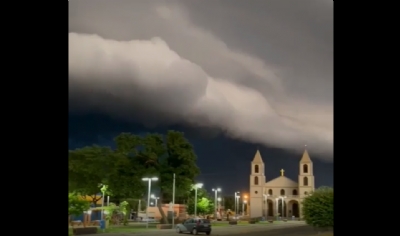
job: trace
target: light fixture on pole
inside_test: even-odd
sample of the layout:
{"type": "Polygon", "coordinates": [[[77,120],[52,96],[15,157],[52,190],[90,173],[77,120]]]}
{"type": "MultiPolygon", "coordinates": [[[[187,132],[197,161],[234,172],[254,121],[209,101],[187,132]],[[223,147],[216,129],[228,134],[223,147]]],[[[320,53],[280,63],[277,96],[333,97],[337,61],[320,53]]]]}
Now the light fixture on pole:
{"type": "Polygon", "coordinates": [[[240,210],[240,196],[238,195],[236,196],[237,200],[237,206],[236,210],[237,208],[236,219],[238,214],[239,214],[240,210]]]}
{"type": "Polygon", "coordinates": [[[174,223],[175,215],[175,192],[176,176],[174,172],[173,177],[173,189],[172,204],[173,208],[172,221],[172,228],[174,228],[175,221],[174,223]]]}
{"type": "Polygon", "coordinates": [[[243,201],[245,201],[246,207],[246,213],[245,211],[246,214],[243,215],[247,215],[247,211],[249,210],[247,210],[248,208],[247,204],[248,200],[248,196],[246,195],[243,196],[243,201]]]}
{"type": "Polygon", "coordinates": [[[101,216],[101,220],[103,220],[104,212],[104,205],[105,199],[104,201],[105,195],[106,190],[107,192],[107,185],[101,184],[100,183],[101,188],[100,189],[102,193],[102,205],[101,216]]]}
{"type": "Polygon", "coordinates": [[[235,210],[234,208],[235,212],[235,217],[237,214],[237,202],[238,198],[237,197],[240,192],[238,191],[236,192],[235,193],[235,210]]]}
{"type": "Polygon", "coordinates": [[[243,200],[242,203],[242,216],[246,215],[245,214],[245,207],[244,209],[245,203],[247,206],[247,200],[243,200]]]}
{"type": "Polygon", "coordinates": [[[216,221],[217,217],[217,192],[221,191],[221,188],[218,188],[214,189],[214,188],[211,190],[215,192],[214,205],[214,218],[216,221]]]}
{"type": "Polygon", "coordinates": [[[142,181],[148,182],[148,196],[147,200],[146,217],[146,228],[148,228],[149,218],[148,212],[150,204],[150,198],[151,186],[151,182],[153,181],[157,181],[158,179],[157,177],[153,177],[151,178],[142,178],[142,181]]]}
{"type": "Polygon", "coordinates": [[[197,215],[197,190],[198,188],[202,188],[203,184],[202,183],[198,183],[194,185],[195,191],[195,201],[194,214],[196,218],[197,215]]]}
{"type": "Polygon", "coordinates": [[[264,200],[265,209],[266,213],[265,211],[265,217],[268,218],[268,197],[271,195],[267,194],[263,194],[264,200]]]}
{"type": "Polygon", "coordinates": [[[285,200],[286,196],[280,196],[279,199],[281,199],[281,205],[282,203],[281,210],[282,219],[283,221],[284,211],[284,198],[285,200]]]}
{"type": "Polygon", "coordinates": [[[155,206],[159,206],[157,205],[159,197],[156,197],[153,193],[151,196],[152,199],[155,199],[155,206]]]}

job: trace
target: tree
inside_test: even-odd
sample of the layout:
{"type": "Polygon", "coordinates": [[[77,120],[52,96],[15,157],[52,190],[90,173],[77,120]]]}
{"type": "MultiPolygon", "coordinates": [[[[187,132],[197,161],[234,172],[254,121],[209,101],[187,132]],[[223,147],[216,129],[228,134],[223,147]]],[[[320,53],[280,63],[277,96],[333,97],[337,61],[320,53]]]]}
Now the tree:
{"type": "Polygon", "coordinates": [[[73,215],[78,216],[82,214],[90,208],[90,203],[87,201],[81,198],[80,197],[80,196],[74,193],[69,193],[68,196],[68,212],[69,216],[73,215]]]}
{"type": "MultiPolygon", "coordinates": [[[[214,203],[210,198],[209,194],[208,193],[205,189],[201,188],[200,187],[197,191],[197,214],[199,215],[212,214],[214,211],[214,203]]],[[[190,214],[194,214],[195,204],[195,192],[194,187],[193,189],[190,193],[190,196],[187,201],[187,212],[190,214]]]]}
{"type": "MultiPolygon", "coordinates": [[[[161,206],[161,204],[172,200],[172,191],[173,175],[175,172],[176,178],[176,197],[186,197],[191,188],[191,186],[194,182],[195,177],[199,174],[199,170],[195,163],[197,159],[192,146],[184,137],[183,133],[174,131],[169,131],[165,137],[159,134],[148,134],[142,137],[127,133],[123,133],[115,138],[118,153],[125,156],[129,161],[130,164],[126,164],[130,168],[125,168],[125,171],[121,171],[117,174],[120,178],[129,180],[136,185],[140,182],[141,187],[140,189],[142,193],[145,192],[146,184],[140,179],[147,176],[155,176],[160,179],[156,182],[152,183],[154,187],[160,187],[160,198],[158,202],[158,207],[164,223],[168,223],[166,215],[161,206]]],[[[125,188],[129,185],[130,184],[125,184],[125,188]]],[[[115,188],[111,187],[110,183],[111,190],[115,188]]],[[[136,196],[140,198],[143,196],[136,196]]]]}
{"type": "Polygon", "coordinates": [[[306,223],[315,227],[322,228],[333,227],[333,211],[334,207],[333,196],[333,188],[327,187],[321,187],[315,191],[303,200],[302,205],[303,203],[303,212],[306,223]]]}
{"type": "Polygon", "coordinates": [[[92,197],[92,203],[94,204],[103,197],[99,195],[101,184],[107,184],[109,175],[113,173],[115,160],[113,152],[109,147],[91,146],[81,148],[69,151],[69,190],[78,193],[83,196],[87,196],[88,195],[92,197]]]}

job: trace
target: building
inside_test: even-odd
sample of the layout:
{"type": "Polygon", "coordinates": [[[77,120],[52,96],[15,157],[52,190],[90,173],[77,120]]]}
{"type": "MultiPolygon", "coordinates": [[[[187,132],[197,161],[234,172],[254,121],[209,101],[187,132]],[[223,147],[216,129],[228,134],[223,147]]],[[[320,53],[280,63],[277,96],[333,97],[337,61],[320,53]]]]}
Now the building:
{"type": "Polygon", "coordinates": [[[299,163],[299,168],[298,183],[286,177],[282,168],[280,171],[280,176],[267,182],[265,176],[265,166],[259,151],[258,149],[251,164],[250,187],[250,217],[270,217],[279,215],[285,217],[302,217],[302,211],[301,202],[308,194],[314,191],[315,181],[313,173],[313,164],[307,151],[305,150],[299,163]]]}

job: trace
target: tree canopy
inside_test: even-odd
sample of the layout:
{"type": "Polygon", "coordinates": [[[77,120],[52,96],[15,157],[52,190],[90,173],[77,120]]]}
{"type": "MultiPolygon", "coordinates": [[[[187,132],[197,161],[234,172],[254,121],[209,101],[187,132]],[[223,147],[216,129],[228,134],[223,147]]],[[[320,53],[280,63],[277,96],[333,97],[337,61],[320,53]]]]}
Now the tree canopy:
{"type": "Polygon", "coordinates": [[[176,191],[175,195],[177,200],[182,200],[187,198],[196,177],[199,173],[199,169],[196,165],[197,158],[194,152],[193,147],[185,137],[183,133],[175,131],[168,131],[166,135],[156,134],[149,134],[142,136],[129,133],[120,133],[114,140],[116,148],[114,150],[109,147],[91,146],[69,151],[69,185],[70,191],[74,191],[80,194],[94,196],[93,203],[100,199],[95,195],[100,193],[100,185],[107,185],[108,193],[115,199],[142,199],[147,193],[147,187],[146,183],[142,181],[142,177],[158,177],[158,181],[152,183],[152,186],[160,190],[159,208],[163,218],[166,218],[160,204],[172,201],[172,193],[173,175],[175,172],[176,178],[176,191]]]}
{"type": "Polygon", "coordinates": [[[68,214],[71,215],[75,215],[79,216],[80,215],[85,211],[87,211],[90,207],[90,206],[89,202],[85,200],[80,198],[77,194],[73,193],[69,193],[68,196],[68,214]]]}
{"type": "Polygon", "coordinates": [[[322,228],[329,227],[333,227],[334,204],[333,197],[333,188],[327,187],[321,187],[315,191],[303,200],[303,212],[306,223],[315,227],[322,228]]]}
{"type": "MultiPolygon", "coordinates": [[[[213,201],[206,190],[200,187],[197,191],[197,214],[200,215],[212,214],[214,211],[214,203],[213,201]]],[[[195,190],[193,189],[190,193],[190,195],[187,201],[187,213],[192,214],[196,213],[195,212],[195,190]]]]}

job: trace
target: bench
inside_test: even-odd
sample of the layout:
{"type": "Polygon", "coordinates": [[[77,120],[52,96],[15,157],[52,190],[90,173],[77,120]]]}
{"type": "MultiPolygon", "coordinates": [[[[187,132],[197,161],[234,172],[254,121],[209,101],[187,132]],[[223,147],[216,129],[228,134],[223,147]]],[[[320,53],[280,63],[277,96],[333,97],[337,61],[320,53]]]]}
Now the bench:
{"type": "Polygon", "coordinates": [[[254,220],[249,220],[249,222],[248,220],[249,224],[255,224],[257,222],[254,220]]]}
{"type": "Polygon", "coordinates": [[[273,223],[273,220],[268,220],[269,223],[273,223]]]}
{"type": "Polygon", "coordinates": [[[157,229],[172,229],[172,224],[158,224],[156,225],[157,229]]]}
{"type": "Polygon", "coordinates": [[[81,228],[73,228],[73,235],[82,235],[91,234],[95,234],[97,233],[97,229],[99,228],[96,227],[85,227],[81,228]]]}

